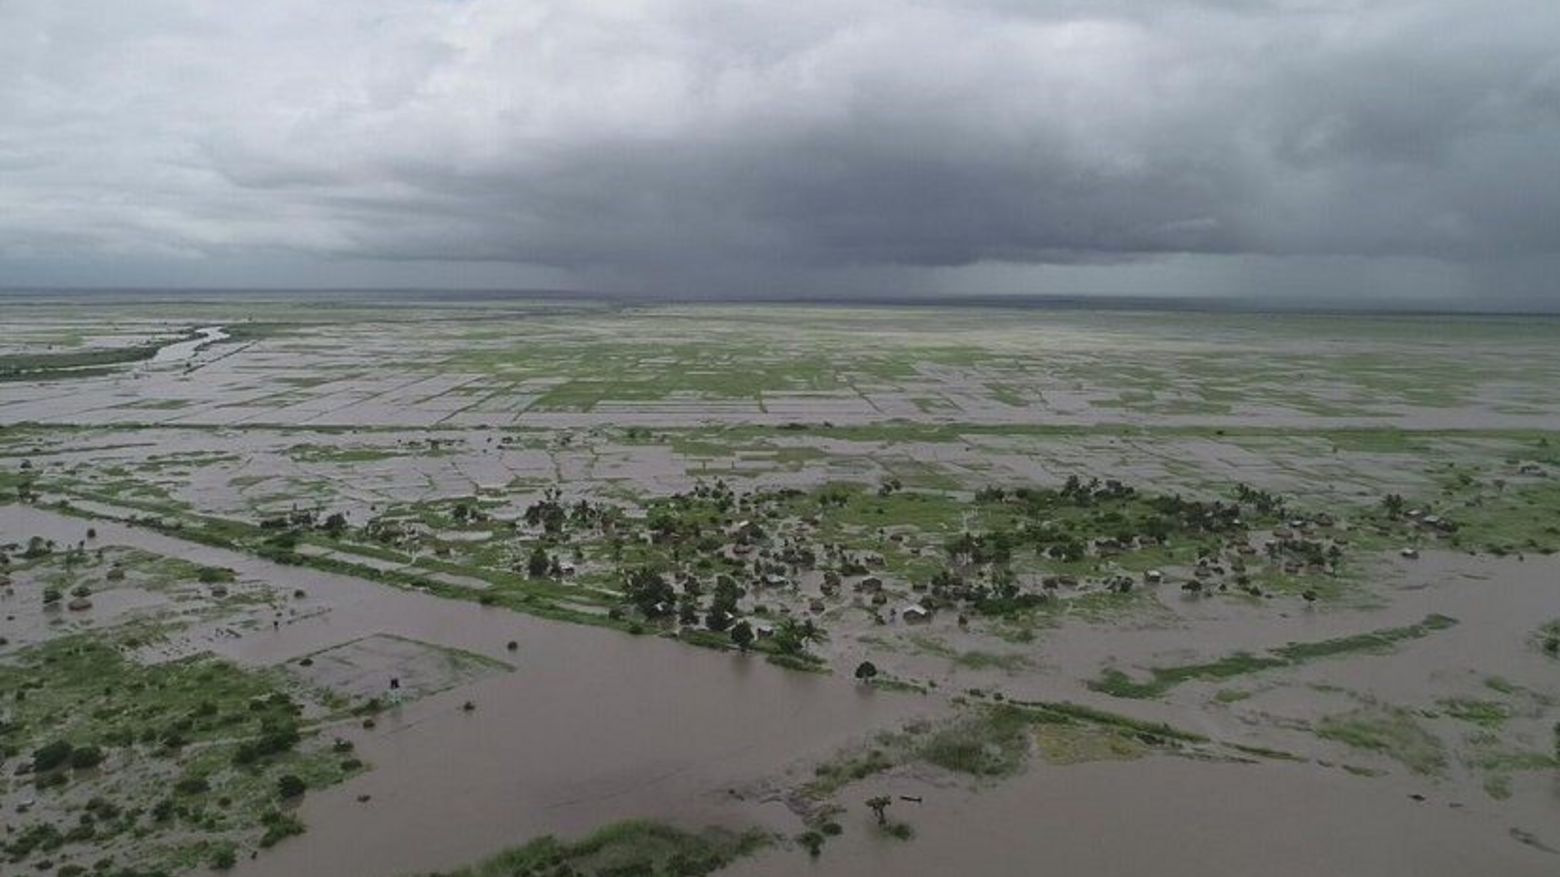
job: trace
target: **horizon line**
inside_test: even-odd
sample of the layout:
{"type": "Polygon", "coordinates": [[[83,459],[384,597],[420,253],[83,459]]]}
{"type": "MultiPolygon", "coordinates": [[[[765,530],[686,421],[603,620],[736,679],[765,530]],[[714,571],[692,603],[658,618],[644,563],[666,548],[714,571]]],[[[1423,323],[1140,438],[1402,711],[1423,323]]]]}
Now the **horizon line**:
{"type": "Polygon", "coordinates": [[[574,299],[625,304],[799,304],[884,307],[1054,308],[1076,310],[1127,311],[1170,311],[1377,316],[1439,316],[1560,317],[1560,304],[1551,309],[1449,304],[1405,303],[1401,306],[1378,301],[1352,306],[1345,302],[1265,301],[1255,297],[1183,294],[1150,295],[1103,292],[1055,293],[800,293],[787,294],[673,293],[654,291],[621,292],[537,287],[329,286],[64,286],[0,286],[0,296],[14,299],[38,297],[148,296],[144,303],[153,303],[156,296],[186,297],[194,295],[218,296],[331,294],[447,297],[532,299],[553,301],[574,299]]]}

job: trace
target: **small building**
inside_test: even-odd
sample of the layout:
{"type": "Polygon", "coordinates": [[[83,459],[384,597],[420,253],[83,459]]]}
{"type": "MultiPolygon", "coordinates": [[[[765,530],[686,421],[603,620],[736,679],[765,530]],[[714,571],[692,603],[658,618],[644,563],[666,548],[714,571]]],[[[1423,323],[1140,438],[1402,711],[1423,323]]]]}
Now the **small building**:
{"type": "Polygon", "coordinates": [[[911,604],[902,608],[899,613],[902,620],[908,624],[914,624],[925,623],[929,621],[931,617],[931,613],[925,608],[917,604],[911,604]]]}

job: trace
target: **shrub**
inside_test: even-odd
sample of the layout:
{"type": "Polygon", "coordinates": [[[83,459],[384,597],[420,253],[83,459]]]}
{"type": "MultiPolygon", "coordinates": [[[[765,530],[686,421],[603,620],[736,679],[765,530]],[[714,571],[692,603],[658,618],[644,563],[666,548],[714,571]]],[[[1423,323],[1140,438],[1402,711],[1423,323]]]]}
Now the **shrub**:
{"type": "Polygon", "coordinates": [[[206,793],[209,789],[209,783],[206,778],[199,776],[188,776],[182,778],[175,783],[174,788],[175,793],[190,795],[206,793]]]}
{"type": "Polygon", "coordinates": [[[33,753],[33,765],[35,770],[40,772],[52,770],[66,763],[70,758],[75,748],[67,740],[56,740],[40,748],[33,753]]]}
{"type": "Polygon", "coordinates": [[[818,857],[821,853],[825,838],[817,831],[810,830],[803,833],[797,837],[797,841],[808,850],[809,855],[813,857],[818,857]]]}
{"type": "Polygon", "coordinates": [[[211,584],[226,583],[234,581],[236,576],[233,570],[209,566],[202,566],[197,573],[198,581],[204,584],[211,584]]]}
{"type": "Polygon", "coordinates": [[[303,795],[307,788],[306,783],[296,775],[286,774],[278,778],[277,785],[279,796],[284,799],[290,799],[303,795]]]}
{"type": "Polygon", "coordinates": [[[290,814],[285,814],[272,810],[264,814],[261,818],[262,823],[266,829],[259,842],[261,848],[268,848],[287,837],[303,833],[305,828],[302,822],[290,814]]]}
{"type": "Polygon", "coordinates": [[[75,769],[87,769],[98,766],[104,759],[104,754],[99,747],[90,745],[75,748],[70,755],[70,766],[75,769]]]}

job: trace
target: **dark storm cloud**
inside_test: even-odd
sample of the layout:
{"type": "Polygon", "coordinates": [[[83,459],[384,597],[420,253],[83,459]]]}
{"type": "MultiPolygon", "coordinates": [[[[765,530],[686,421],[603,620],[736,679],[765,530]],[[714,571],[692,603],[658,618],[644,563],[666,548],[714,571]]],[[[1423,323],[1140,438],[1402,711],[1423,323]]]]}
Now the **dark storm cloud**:
{"type": "Polygon", "coordinates": [[[1560,247],[1560,5],[1549,0],[1338,0],[820,3],[341,0],[332,4],[58,3],[14,0],[0,8],[0,260],[142,257],[258,259],[272,252],[342,260],[524,263],[632,285],[766,272],[804,282],[809,270],[940,270],[949,266],[1110,264],[1156,257],[1433,259],[1464,263],[1542,263],[1560,247]]]}

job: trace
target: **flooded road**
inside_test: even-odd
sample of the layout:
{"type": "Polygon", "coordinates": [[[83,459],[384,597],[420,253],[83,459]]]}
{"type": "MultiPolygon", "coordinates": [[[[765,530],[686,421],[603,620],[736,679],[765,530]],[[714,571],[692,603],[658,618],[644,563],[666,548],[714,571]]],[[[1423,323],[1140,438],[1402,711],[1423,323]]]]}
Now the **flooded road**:
{"type": "MultiPolygon", "coordinates": [[[[676,642],[547,621],[335,575],[287,566],[106,521],[96,521],[97,544],[130,546],[203,564],[226,566],[285,592],[301,588],[307,595],[280,627],[236,636],[195,628],[174,655],[210,651],[250,665],[270,665],[373,634],[388,634],[466,650],[510,663],[517,669],[390,710],[371,731],[352,724],[328,732],[352,739],[372,770],[343,784],[307,796],[300,813],[310,830],[239,867],[239,873],[261,875],[394,875],[453,867],[548,832],[580,833],[616,819],[636,817],[703,823],[750,823],[764,814],[729,801],[725,790],[797,760],[816,758],[871,731],[935,709],[931,700],[862,689],[843,679],[780,670],[757,658],[697,650],[676,642]]],[[[32,508],[0,508],[0,537],[7,541],[41,535],[69,545],[81,539],[90,522],[32,508]]]]}

